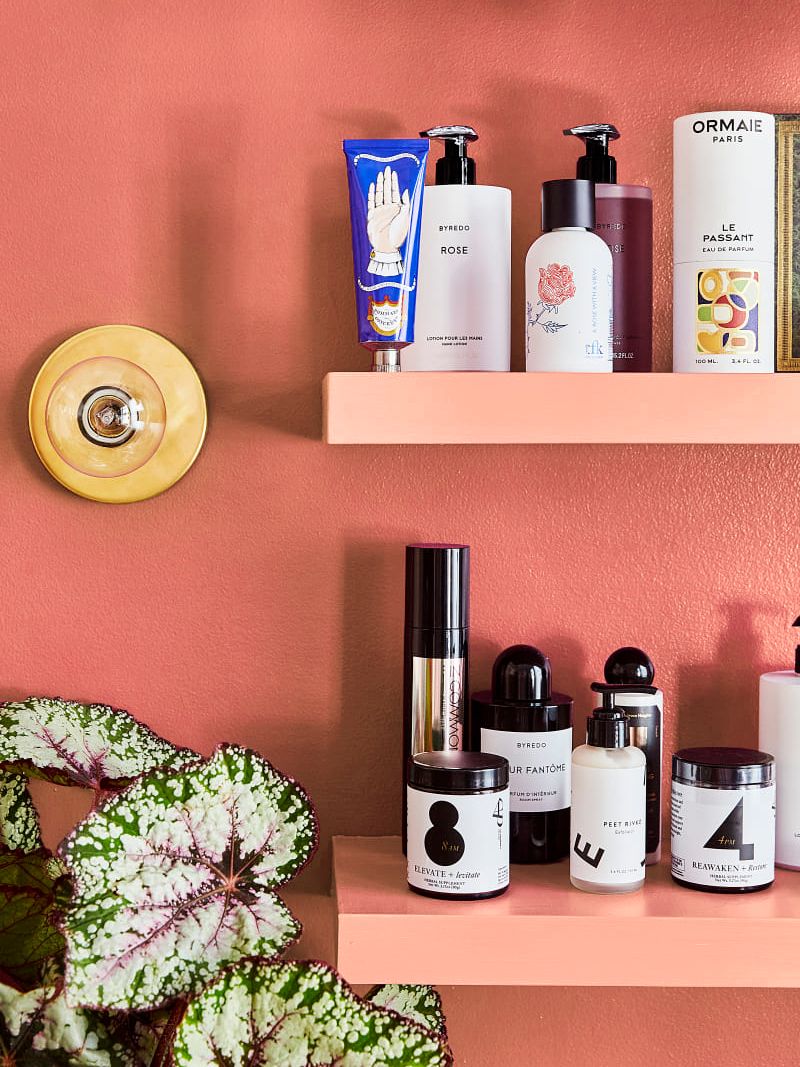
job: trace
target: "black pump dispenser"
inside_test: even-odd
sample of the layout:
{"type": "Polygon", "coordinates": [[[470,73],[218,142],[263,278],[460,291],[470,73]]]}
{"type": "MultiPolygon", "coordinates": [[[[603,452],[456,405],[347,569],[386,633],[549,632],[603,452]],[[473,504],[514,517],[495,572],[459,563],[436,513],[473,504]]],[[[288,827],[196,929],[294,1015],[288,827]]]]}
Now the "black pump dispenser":
{"type": "Polygon", "coordinates": [[[476,185],[475,161],[467,155],[467,144],[478,140],[478,135],[472,127],[452,125],[435,127],[421,132],[419,136],[444,141],[445,154],[436,161],[435,178],[435,185],[476,185]]]}
{"type": "MultiPolygon", "coordinates": [[[[800,674],[800,645],[797,645],[795,652],[795,664],[794,669],[795,673],[800,674]]],[[[797,627],[800,626],[800,615],[793,623],[793,627],[797,627]]]]}
{"type": "Polygon", "coordinates": [[[602,706],[594,710],[593,715],[587,718],[587,744],[595,747],[612,748],[622,748],[628,744],[628,734],[625,713],[615,706],[615,694],[627,692],[646,693],[657,693],[656,687],[641,685],[621,685],[593,682],[590,689],[602,695],[602,706]]]}
{"type": "Polygon", "coordinates": [[[586,179],[602,184],[616,184],[617,178],[616,159],[609,154],[609,142],[620,137],[618,130],[611,124],[587,124],[563,130],[564,135],[573,135],[582,140],[585,146],[585,155],[577,160],[576,171],[576,178],[586,179]]]}

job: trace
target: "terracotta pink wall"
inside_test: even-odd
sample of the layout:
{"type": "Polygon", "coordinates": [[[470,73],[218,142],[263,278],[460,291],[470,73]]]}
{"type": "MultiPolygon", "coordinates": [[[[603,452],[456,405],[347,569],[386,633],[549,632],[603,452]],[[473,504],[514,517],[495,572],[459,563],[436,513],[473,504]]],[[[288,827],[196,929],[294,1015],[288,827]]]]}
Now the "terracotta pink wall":
{"type": "MultiPolygon", "coordinates": [[[[590,707],[586,689],[613,648],[631,642],[651,652],[667,699],[666,751],[691,742],[755,743],[757,674],[790,663],[800,547],[796,535],[800,452],[794,447],[327,447],[320,442],[321,380],[327,371],[367,368],[355,334],[342,137],[413,135],[433,122],[468,121],[482,134],[476,153],[481,181],[511,186],[514,199],[514,368],[522,369],[522,263],[537,225],[540,182],[572,173],[575,150],[560,131],[579,122],[613,121],[624,133],[617,150],[621,178],[653,185],[656,205],[657,370],[670,368],[671,130],[674,115],[719,106],[798,111],[797,7],[765,10],[759,2],[649,5],[624,0],[365,3],[214,2],[9,0],[0,11],[3,84],[0,100],[1,303],[0,450],[3,633],[0,676],[4,699],[53,694],[123,706],[174,740],[208,752],[222,739],[254,746],[308,787],[319,808],[324,846],[306,878],[308,886],[327,882],[330,834],[384,834],[398,829],[403,545],[410,540],[459,540],[473,545],[473,683],[483,688],[495,653],[514,640],[536,643],[552,656],[556,686],[576,695],[579,720],[590,707]],[[62,490],[41,467],[27,438],[26,402],[35,373],[48,352],[73,332],[107,322],[130,322],[162,332],[188,354],[207,386],[209,435],[195,468],[164,496],[128,507],[93,504],[62,490]]],[[[729,1056],[747,1066],[791,1062],[800,994],[791,991],[543,990],[443,990],[457,1062],[463,1066],[705,1064],[729,1056]]],[[[49,831],[54,838],[82,804],[50,798],[49,831]]]]}

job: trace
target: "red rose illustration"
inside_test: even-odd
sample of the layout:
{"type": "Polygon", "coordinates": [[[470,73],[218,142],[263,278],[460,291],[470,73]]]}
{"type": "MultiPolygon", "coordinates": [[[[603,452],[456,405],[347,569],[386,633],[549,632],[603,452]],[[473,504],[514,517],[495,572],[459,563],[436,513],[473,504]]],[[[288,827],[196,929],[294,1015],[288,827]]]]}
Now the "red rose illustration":
{"type": "Polygon", "coordinates": [[[539,268],[540,277],[538,287],[538,292],[541,299],[546,305],[559,305],[576,294],[572,271],[568,266],[551,263],[545,268],[539,268]]]}

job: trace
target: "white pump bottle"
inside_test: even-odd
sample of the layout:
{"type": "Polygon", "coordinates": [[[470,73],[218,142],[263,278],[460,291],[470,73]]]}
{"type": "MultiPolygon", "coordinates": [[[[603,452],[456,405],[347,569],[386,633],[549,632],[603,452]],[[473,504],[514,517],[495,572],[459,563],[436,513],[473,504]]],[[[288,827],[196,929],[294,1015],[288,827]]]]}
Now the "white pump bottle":
{"type": "Polygon", "coordinates": [[[402,371],[510,371],[511,234],[511,194],[509,189],[475,184],[475,161],[467,155],[467,145],[478,138],[473,128],[466,126],[439,126],[423,132],[421,136],[443,140],[446,153],[436,162],[436,184],[425,188],[422,213],[414,343],[403,350],[402,371]]]}
{"type": "MultiPolygon", "coordinates": [[[[584,891],[601,894],[618,894],[638,890],[645,882],[646,762],[644,752],[628,743],[628,730],[623,712],[614,706],[614,695],[627,687],[592,683],[592,690],[603,693],[603,707],[597,708],[587,720],[587,743],[573,751],[570,832],[570,879],[573,886],[584,891]]],[[[638,693],[647,687],[636,686],[638,693]]]]}

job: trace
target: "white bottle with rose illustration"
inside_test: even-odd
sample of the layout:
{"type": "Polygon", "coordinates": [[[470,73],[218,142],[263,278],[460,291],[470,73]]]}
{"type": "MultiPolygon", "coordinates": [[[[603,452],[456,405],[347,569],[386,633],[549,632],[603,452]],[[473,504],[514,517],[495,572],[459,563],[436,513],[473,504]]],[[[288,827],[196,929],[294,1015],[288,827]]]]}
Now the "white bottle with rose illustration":
{"type": "Polygon", "coordinates": [[[613,282],[612,255],[605,241],[592,231],[595,224],[594,182],[578,179],[546,181],[542,187],[542,234],[531,246],[526,259],[526,307],[525,324],[526,371],[613,372],[612,330],[613,282]]]}

